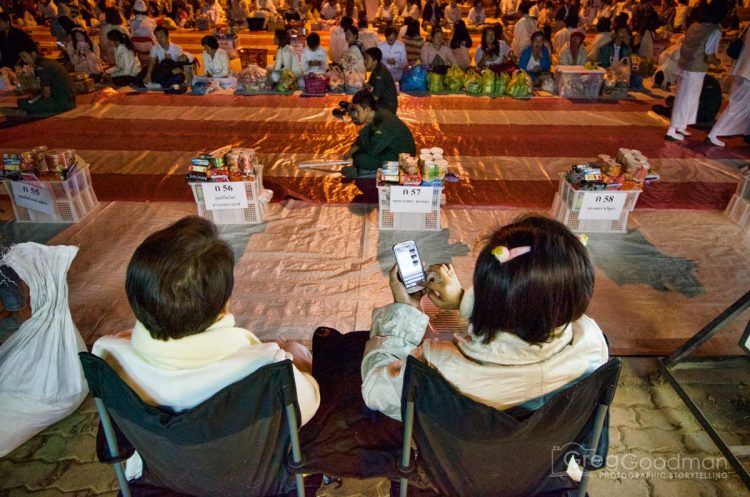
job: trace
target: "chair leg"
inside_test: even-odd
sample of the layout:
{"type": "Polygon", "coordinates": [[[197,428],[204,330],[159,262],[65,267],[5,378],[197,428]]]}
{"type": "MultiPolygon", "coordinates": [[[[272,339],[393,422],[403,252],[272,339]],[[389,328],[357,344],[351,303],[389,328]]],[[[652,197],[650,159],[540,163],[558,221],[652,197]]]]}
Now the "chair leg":
{"type": "MultiPolygon", "coordinates": [[[[597,408],[596,414],[592,430],[591,447],[592,452],[595,454],[598,448],[604,423],[609,407],[608,405],[600,404],[597,408]]],[[[579,484],[578,493],[578,497],[585,497],[589,480],[589,475],[584,463],[581,480],[579,484]]]]}
{"type": "MultiPolygon", "coordinates": [[[[413,428],[414,412],[414,403],[410,401],[407,401],[404,423],[404,436],[402,448],[402,456],[399,470],[406,471],[410,468],[411,458],[411,441],[413,428]]],[[[402,477],[400,480],[400,497],[407,497],[408,493],[408,478],[402,477]]]]}
{"type": "MultiPolygon", "coordinates": [[[[94,398],[98,414],[101,420],[104,431],[105,437],[110,455],[114,455],[119,454],[119,450],[116,437],[112,426],[111,419],[105,406],[101,399],[94,398]]],[[[129,486],[123,467],[123,463],[118,461],[114,463],[114,469],[118,482],[119,487],[123,497],[131,497],[129,486]]]]}
{"type": "MultiPolygon", "coordinates": [[[[297,466],[302,466],[302,459],[301,448],[298,433],[296,412],[293,404],[286,405],[286,410],[289,427],[292,453],[292,463],[297,466]]],[[[303,477],[300,473],[296,473],[295,476],[298,497],[305,497],[305,491],[303,477]]]]}

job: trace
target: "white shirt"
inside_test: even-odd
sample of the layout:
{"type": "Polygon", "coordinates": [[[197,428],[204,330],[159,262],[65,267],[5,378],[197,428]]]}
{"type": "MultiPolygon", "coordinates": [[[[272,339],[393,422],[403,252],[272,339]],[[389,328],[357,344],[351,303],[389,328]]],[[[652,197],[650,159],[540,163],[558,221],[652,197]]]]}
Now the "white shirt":
{"type": "Polygon", "coordinates": [[[484,9],[479,10],[475,7],[471,7],[468,17],[469,24],[475,25],[484,24],[486,17],[484,9]]]}
{"type": "Polygon", "coordinates": [[[563,28],[556,32],[553,38],[552,43],[554,52],[557,54],[561,53],[565,46],[569,43],[570,38],[570,34],[574,28],[563,28]]]}
{"type": "Polygon", "coordinates": [[[158,62],[161,62],[168,58],[174,61],[177,61],[179,57],[183,54],[187,56],[189,60],[192,60],[192,55],[184,53],[180,46],[170,42],[168,47],[166,50],[158,43],[151,47],[150,52],[150,57],[157,59],[158,62]]]}
{"type": "Polygon", "coordinates": [[[540,66],[541,62],[540,60],[535,58],[532,53],[530,56],[529,61],[526,68],[525,69],[530,72],[534,70],[537,66],[540,66]]]}
{"type": "Polygon", "coordinates": [[[313,52],[309,47],[305,47],[302,53],[301,60],[302,69],[304,74],[310,73],[323,74],[328,70],[328,59],[325,50],[320,46],[313,52]],[[320,65],[315,65],[311,66],[309,62],[320,62],[320,65]]]}
{"type": "Polygon", "coordinates": [[[461,9],[457,6],[455,8],[449,5],[444,9],[444,15],[447,20],[452,24],[454,24],[462,19],[462,13],[461,9]]]}
{"type": "Polygon", "coordinates": [[[513,52],[519,57],[523,50],[531,44],[531,36],[537,29],[537,24],[535,20],[529,16],[526,15],[515,24],[512,45],[513,52]]]}
{"type": "Polygon", "coordinates": [[[157,42],[154,33],[156,26],[155,21],[150,17],[141,15],[137,15],[130,23],[131,32],[133,37],[146,37],[151,39],[155,43],[157,42]]]}
{"type": "Polygon", "coordinates": [[[206,74],[216,78],[224,78],[228,76],[230,71],[229,64],[229,58],[227,52],[219,47],[212,58],[206,51],[202,51],[202,60],[206,74]]]}
{"type": "Polygon", "coordinates": [[[119,44],[115,50],[116,65],[108,69],[107,71],[112,77],[127,76],[137,76],[141,69],[140,61],[134,52],[126,48],[124,44],[119,44]]]}
{"type": "Polygon", "coordinates": [[[338,3],[328,1],[323,3],[320,10],[320,14],[323,19],[334,19],[340,12],[338,3]]]}
{"type": "Polygon", "coordinates": [[[292,71],[299,78],[302,74],[302,69],[297,55],[293,53],[290,45],[287,45],[278,49],[276,55],[273,71],[280,71],[286,69],[292,71]]]}
{"type": "Polygon", "coordinates": [[[358,37],[360,41],[365,49],[365,50],[376,47],[380,43],[380,39],[377,33],[369,29],[363,29],[359,31],[358,37]]]}
{"type": "Polygon", "coordinates": [[[375,19],[392,20],[397,16],[397,9],[396,4],[392,2],[387,8],[385,5],[381,4],[378,9],[375,15],[375,19]]]}
{"type": "Polygon", "coordinates": [[[410,17],[415,20],[419,20],[419,9],[416,4],[412,4],[411,6],[407,5],[402,12],[401,17],[403,18],[410,17]]]}
{"type": "Polygon", "coordinates": [[[382,53],[382,62],[386,67],[395,81],[399,81],[403,75],[403,70],[407,63],[407,59],[405,46],[403,42],[396,40],[392,46],[387,41],[379,44],[378,47],[382,53]],[[389,59],[394,59],[395,63],[391,64],[387,63],[389,59]]]}
{"type": "MultiPolygon", "coordinates": [[[[509,46],[504,41],[500,40],[499,43],[499,51],[497,56],[493,58],[488,57],[485,61],[485,66],[503,64],[510,50],[509,46]]],[[[475,54],[475,63],[478,65],[484,54],[481,44],[477,48],[475,54]]]]}
{"type": "Polygon", "coordinates": [[[745,78],[746,80],[750,80],[750,37],[749,39],[750,29],[747,29],[745,35],[742,50],[736,62],[732,73],[733,75],[745,78]]]}
{"type": "Polygon", "coordinates": [[[721,38],[721,30],[714,30],[709,36],[706,42],[705,47],[705,54],[716,54],[718,50],[719,45],[721,38]]]}

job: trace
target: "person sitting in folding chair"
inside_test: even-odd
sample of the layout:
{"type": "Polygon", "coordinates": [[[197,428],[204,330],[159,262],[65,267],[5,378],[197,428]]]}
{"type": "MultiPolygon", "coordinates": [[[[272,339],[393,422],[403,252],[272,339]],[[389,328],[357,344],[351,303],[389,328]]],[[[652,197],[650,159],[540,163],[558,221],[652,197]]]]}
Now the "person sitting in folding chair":
{"type": "MultiPolygon", "coordinates": [[[[128,265],[126,279],[126,292],[137,321],[132,331],[101,338],[95,342],[92,352],[106,361],[145,403],[179,413],[199,405],[221,390],[265,366],[289,359],[294,363],[294,380],[300,412],[300,424],[304,425],[312,418],[319,406],[319,386],[311,374],[312,366],[311,353],[299,343],[282,341],[263,343],[251,332],[236,326],[234,316],[228,311],[233,285],[234,256],[230,245],[219,239],[215,224],[198,217],[186,217],[148,237],[136,250],[128,265]]],[[[143,472],[143,462],[136,452],[127,462],[126,475],[129,480],[139,478],[143,472]]]]}
{"type": "Polygon", "coordinates": [[[537,410],[556,392],[574,383],[608,361],[608,348],[604,335],[596,323],[584,314],[593,294],[594,270],[585,246],[561,223],[544,217],[527,217],[498,230],[489,237],[477,260],[473,278],[474,288],[465,292],[451,264],[430,266],[425,290],[410,295],[398,277],[397,265],[390,272],[390,285],[395,303],[374,310],[369,340],[366,346],[362,363],[362,393],[367,406],[395,419],[401,419],[401,401],[406,359],[411,355],[436,368],[441,375],[464,395],[482,404],[501,410],[516,406],[537,410]],[[430,318],[421,310],[420,300],[426,294],[439,309],[459,309],[470,324],[468,332],[456,334],[452,342],[424,339],[430,318]]]}

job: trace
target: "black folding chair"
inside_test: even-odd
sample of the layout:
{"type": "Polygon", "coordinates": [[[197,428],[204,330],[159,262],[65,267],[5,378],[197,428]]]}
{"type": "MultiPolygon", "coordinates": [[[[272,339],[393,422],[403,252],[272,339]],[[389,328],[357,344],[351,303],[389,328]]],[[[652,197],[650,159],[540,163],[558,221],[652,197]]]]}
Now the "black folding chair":
{"type": "Polygon", "coordinates": [[[88,353],[80,353],[79,357],[101,420],[100,435],[102,431],[107,444],[98,451],[101,461],[113,463],[122,495],[165,495],[268,497],[294,495],[305,497],[302,475],[291,475],[302,463],[298,432],[299,409],[291,361],[287,360],[262,367],[242,380],[228,386],[194,408],[176,414],[168,408],[151,406],[142,401],[134,391],[120,379],[114,370],[103,359],[88,353]],[[123,470],[124,461],[133,454],[136,449],[143,461],[143,476],[128,483],[123,470]],[[119,448],[131,445],[130,450],[119,448]]]}
{"type": "Polygon", "coordinates": [[[610,405],[615,393],[621,365],[620,359],[615,358],[575,384],[554,395],[538,410],[530,411],[520,408],[500,411],[463,396],[432,367],[410,356],[407,361],[402,398],[402,418],[404,422],[404,435],[401,464],[400,497],[407,497],[409,476],[415,469],[415,463],[421,467],[441,495],[451,497],[523,497],[547,495],[586,495],[589,470],[600,469],[605,461],[608,447],[608,436],[602,436],[610,405]],[[583,475],[579,484],[568,476],[566,470],[571,457],[583,466],[583,475]],[[417,457],[412,459],[411,446],[412,437],[416,446],[417,457]]]}

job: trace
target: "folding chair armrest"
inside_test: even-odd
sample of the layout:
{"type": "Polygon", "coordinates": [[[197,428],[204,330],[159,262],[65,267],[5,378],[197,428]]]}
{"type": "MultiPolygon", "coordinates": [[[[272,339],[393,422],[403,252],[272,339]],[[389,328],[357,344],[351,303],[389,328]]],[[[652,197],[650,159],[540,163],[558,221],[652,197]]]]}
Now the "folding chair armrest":
{"type": "Polygon", "coordinates": [[[106,439],[103,426],[100,420],[97,433],[96,442],[96,451],[98,460],[103,463],[108,464],[114,464],[119,462],[123,462],[130,458],[135,452],[134,448],[114,423],[113,428],[115,433],[118,447],[118,454],[111,454],[106,439]]]}

